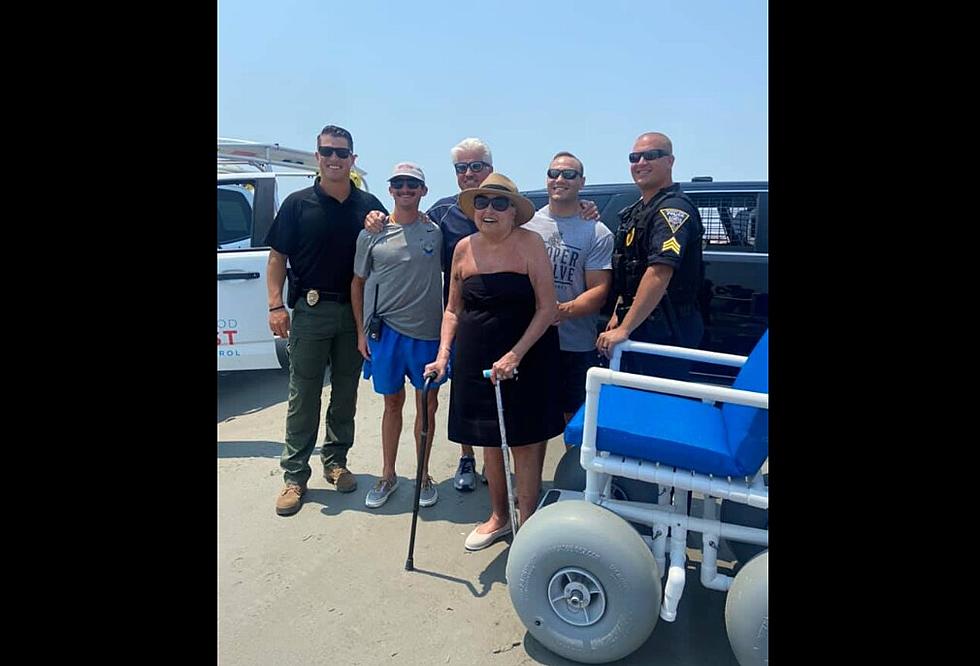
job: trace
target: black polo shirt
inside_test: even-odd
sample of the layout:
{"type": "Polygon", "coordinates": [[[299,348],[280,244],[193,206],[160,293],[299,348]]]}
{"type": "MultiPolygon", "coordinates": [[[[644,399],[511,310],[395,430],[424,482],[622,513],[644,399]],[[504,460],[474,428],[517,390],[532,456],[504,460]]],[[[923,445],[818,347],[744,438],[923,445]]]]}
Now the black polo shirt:
{"type": "Polygon", "coordinates": [[[702,270],[702,250],[703,226],[699,211],[690,201],[677,195],[680,191],[680,185],[676,183],[659,191],[641,210],[641,214],[652,214],[648,223],[646,256],[648,265],[663,264],[671,266],[675,271],[667,289],[671,298],[681,304],[687,304],[695,301],[700,286],[702,270]]]}
{"type": "Polygon", "coordinates": [[[314,288],[331,292],[349,294],[352,279],[357,236],[364,227],[365,216],[372,210],[388,211],[375,196],[359,189],[351,182],[351,193],[343,203],[328,195],[319,187],[320,179],[318,175],[313,186],[290,194],[282,204],[266,237],[265,244],[287,256],[300,289],[314,288]]]}

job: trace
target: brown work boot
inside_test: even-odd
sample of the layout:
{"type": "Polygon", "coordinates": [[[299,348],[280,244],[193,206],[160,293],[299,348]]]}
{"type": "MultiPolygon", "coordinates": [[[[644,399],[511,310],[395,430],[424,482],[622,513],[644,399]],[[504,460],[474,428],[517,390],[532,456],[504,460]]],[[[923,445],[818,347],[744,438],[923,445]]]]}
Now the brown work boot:
{"type": "Polygon", "coordinates": [[[297,512],[300,508],[302,504],[302,497],[306,491],[306,487],[293,483],[289,483],[282,490],[276,501],[276,511],[278,515],[285,516],[291,515],[297,512]]]}
{"type": "Polygon", "coordinates": [[[349,493],[355,491],[357,487],[357,483],[354,475],[344,466],[334,465],[324,469],[324,478],[331,484],[335,485],[338,491],[344,493],[349,493]]]}

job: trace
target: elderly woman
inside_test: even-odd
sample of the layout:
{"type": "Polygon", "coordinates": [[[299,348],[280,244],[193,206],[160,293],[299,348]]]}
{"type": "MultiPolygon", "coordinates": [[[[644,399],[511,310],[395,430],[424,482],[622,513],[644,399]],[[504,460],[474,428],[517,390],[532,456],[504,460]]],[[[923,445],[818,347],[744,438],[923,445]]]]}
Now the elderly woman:
{"type": "Polygon", "coordinates": [[[459,241],[452,259],[449,296],[442,322],[440,348],[436,361],[426,366],[425,373],[435,372],[440,380],[446,370],[455,341],[448,432],[450,441],[484,447],[485,473],[490,489],[492,515],[469,534],[464,545],[469,550],[482,550],[511,531],[494,388],[482,375],[483,369],[492,369],[492,381],[505,380],[501,385],[507,440],[513,454],[517,496],[523,520],[527,520],[536,508],[540,488],[544,449],[547,440],[563,432],[563,423],[558,390],[559,340],[555,323],[557,312],[552,265],[539,234],[519,228],[534,215],[533,203],[519,194],[516,185],[500,173],[491,173],[478,188],[462,190],[458,206],[475,222],[478,232],[459,241]]]}

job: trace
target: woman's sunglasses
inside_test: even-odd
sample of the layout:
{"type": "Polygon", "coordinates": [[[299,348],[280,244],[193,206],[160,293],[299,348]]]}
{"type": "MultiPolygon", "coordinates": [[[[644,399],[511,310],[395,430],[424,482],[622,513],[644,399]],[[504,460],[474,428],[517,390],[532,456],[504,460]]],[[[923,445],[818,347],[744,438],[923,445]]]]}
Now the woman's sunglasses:
{"type": "Polygon", "coordinates": [[[481,210],[486,209],[488,205],[498,212],[502,212],[506,210],[512,205],[509,199],[504,196],[498,196],[491,198],[484,195],[478,195],[474,197],[473,203],[476,210],[481,210]]]}

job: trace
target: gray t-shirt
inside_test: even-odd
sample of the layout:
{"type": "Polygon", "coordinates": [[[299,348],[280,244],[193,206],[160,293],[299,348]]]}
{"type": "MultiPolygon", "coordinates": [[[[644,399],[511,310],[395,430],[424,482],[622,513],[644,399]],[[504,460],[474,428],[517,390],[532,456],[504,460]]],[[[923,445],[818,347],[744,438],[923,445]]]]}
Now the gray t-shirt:
{"type": "Polygon", "coordinates": [[[354,274],[366,279],[364,298],[363,322],[365,326],[374,310],[375,289],[378,285],[378,313],[386,324],[401,334],[420,340],[439,340],[442,315],[442,234],[438,226],[430,222],[426,216],[420,215],[421,219],[404,226],[387,220],[382,231],[375,235],[362,230],[357,239],[354,267],[354,274]]]}
{"type": "MultiPolygon", "coordinates": [[[[543,239],[554,269],[554,283],[558,301],[566,302],[574,299],[586,290],[585,271],[610,269],[614,238],[610,230],[601,222],[584,220],[579,214],[568,217],[553,216],[548,205],[538,211],[524,227],[539,234],[543,239]]],[[[595,349],[597,314],[563,321],[559,326],[560,349],[564,351],[584,352],[595,349]]]]}

